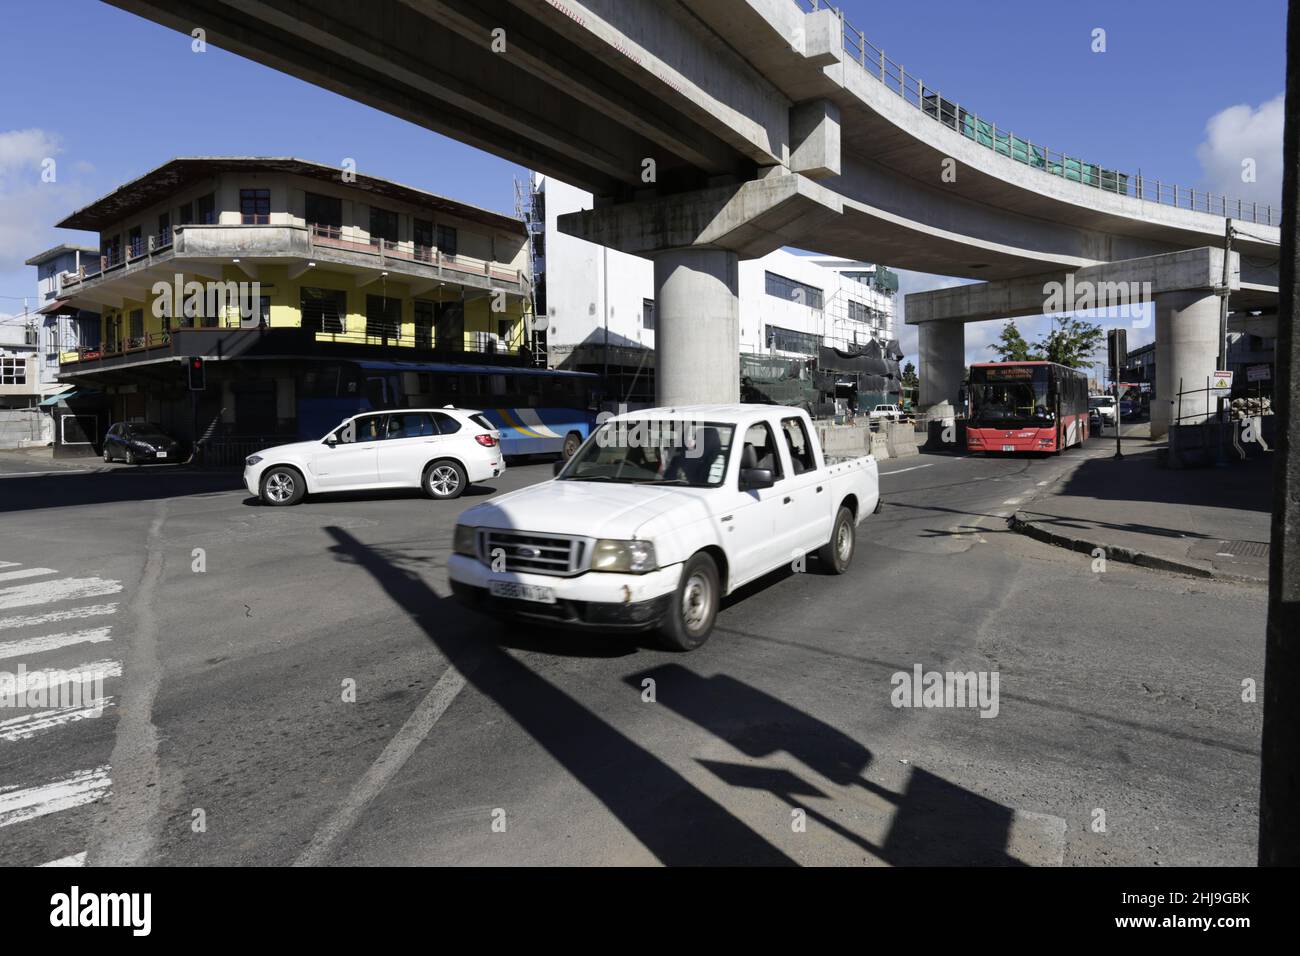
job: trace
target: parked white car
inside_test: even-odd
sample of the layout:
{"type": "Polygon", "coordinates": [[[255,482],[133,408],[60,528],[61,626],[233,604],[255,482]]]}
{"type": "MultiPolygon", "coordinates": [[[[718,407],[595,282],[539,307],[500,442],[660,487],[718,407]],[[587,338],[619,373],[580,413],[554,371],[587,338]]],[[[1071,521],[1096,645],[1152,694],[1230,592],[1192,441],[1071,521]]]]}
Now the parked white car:
{"type": "Polygon", "coordinates": [[[247,490],[269,505],[293,505],[309,493],[419,487],[434,499],[458,498],[468,485],[500,476],[506,468],[496,427],[479,412],[448,407],[437,409],[405,409],[366,413],[347,419],[322,439],[288,444],[262,450],[247,458],[243,481],[247,490]]]}
{"type": "Polygon", "coordinates": [[[461,514],[448,567],[453,592],[466,604],[489,613],[565,626],[583,626],[606,630],[642,630],[659,627],[664,643],[675,650],[691,650],[707,641],[723,597],[777,568],[793,566],[801,571],[812,553],[823,572],[844,574],[854,555],[857,524],[878,508],[879,492],[876,460],[871,456],[826,461],[809,417],[801,410],[769,405],[728,405],[643,410],[611,418],[598,428],[567,463],[558,464],[555,478],[472,507],[461,514]]]}

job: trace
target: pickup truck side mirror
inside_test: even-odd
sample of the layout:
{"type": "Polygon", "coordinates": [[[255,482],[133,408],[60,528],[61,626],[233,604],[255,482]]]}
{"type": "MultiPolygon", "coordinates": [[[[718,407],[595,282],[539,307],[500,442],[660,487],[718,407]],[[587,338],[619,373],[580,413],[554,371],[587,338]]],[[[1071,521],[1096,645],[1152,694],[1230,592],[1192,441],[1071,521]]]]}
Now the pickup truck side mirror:
{"type": "Polygon", "coordinates": [[[742,468],[739,475],[739,489],[743,491],[764,489],[774,486],[774,477],[772,469],[758,468],[742,468]]]}

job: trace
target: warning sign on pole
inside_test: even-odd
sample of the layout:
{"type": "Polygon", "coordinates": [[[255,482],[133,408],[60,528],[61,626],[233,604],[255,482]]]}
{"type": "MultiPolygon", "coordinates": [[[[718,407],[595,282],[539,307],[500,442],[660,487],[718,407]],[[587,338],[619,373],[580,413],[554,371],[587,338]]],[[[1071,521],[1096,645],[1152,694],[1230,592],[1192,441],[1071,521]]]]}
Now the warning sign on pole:
{"type": "Polygon", "coordinates": [[[1212,392],[1217,396],[1222,397],[1227,397],[1231,394],[1233,379],[1233,371],[1229,370],[1216,370],[1213,374],[1211,381],[1212,392]]]}

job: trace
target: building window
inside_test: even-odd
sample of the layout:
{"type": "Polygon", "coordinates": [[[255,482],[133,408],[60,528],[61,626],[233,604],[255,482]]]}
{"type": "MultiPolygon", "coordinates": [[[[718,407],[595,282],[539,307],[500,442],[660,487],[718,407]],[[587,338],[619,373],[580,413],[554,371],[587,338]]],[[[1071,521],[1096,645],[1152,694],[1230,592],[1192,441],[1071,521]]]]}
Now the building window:
{"type": "Polygon", "coordinates": [[[345,319],[347,312],[347,296],[346,291],[303,287],[300,295],[301,327],[305,330],[313,332],[340,333],[345,332],[345,319]]]}
{"type": "Polygon", "coordinates": [[[270,190],[264,188],[240,189],[240,203],[241,223],[246,224],[269,224],[270,206],[270,190]]]}
{"type": "Polygon", "coordinates": [[[215,201],[213,193],[198,198],[197,203],[197,224],[216,224],[215,201]]]}
{"type": "Polygon", "coordinates": [[[136,258],[143,254],[142,228],[139,226],[131,228],[128,233],[128,258],[136,258]]]}
{"type": "Polygon", "coordinates": [[[401,300],[395,297],[368,295],[366,305],[366,338],[379,338],[385,345],[400,338],[401,330],[401,300]]]}
{"type": "Polygon", "coordinates": [[[158,216],[157,247],[166,247],[171,245],[172,239],[170,213],[164,212],[158,216]]]}
{"type": "Polygon", "coordinates": [[[108,237],[104,237],[101,241],[101,256],[105,258],[107,267],[111,267],[115,265],[120,261],[121,253],[121,237],[119,233],[108,237]]]}
{"type": "Polygon", "coordinates": [[[435,348],[445,351],[460,352],[464,350],[464,308],[461,302],[449,302],[447,303],[438,303],[435,310],[435,348]]]}
{"type": "Polygon", "coordinates": [[[433,347],[433,336],[435,307],[433,302],[417,300],[414,304],[414,335],[416,347],[428,349],[433,347]]]}
{"type": "Polygon", "coordinates": [[[653,299],[643,299],[642,320],[642,328],[646,330],[653,330],[655,327],[655,303],[653,299]]]}
{"type": "Polygon", "coordinates": [[[437,247],[443,256],[455,257],[457,254],[457,242],[458,240],[456,228],[442,225],[437,226],[437,247]]]}
{"type": "Polygon", "coordinates": [[[132,310],[129,314],[129,347],[140,347],[144,345],[144,313],[142,309],[132,310]]]}
{"type": "Polygon", "coordinates": [[[395,244],[398,240],[398,216],[396,212],[371,206],[369,231],[372,245],[381,239],[395,244]]]}
{"type": "Polygon", "coordinates": [[[0,385],[27,385],[27,361],[25,356],[2,356],[0,360],[0,385]]]}
{"type": "Polygon", "coordinates": [[[431,221],[415,218],[413,222],[413,241],[415,258],[420,261],[433,261],[434,229],[431,221]]]}
{"type": "Polygon", "coordinates": [[[342,217],[342,200],[338,198],[310,193],[306,193],[305,219],[315,235],[336,239],[341,237],[342,217]]]}
{"type": "Polygon", "coordinates": [[[188,202],[181,205],[179,209],[179,220],[178,224],[182,226],[194,223],[193,210],[193,204],[188,202]]]}
{"type": "Polygon", "coordinates": [[[824,307],[822,289],[770,272],[765,272],[765,290],[767,294],[803,305],[819,311],[824,307]]]}
{"type": "Polygon", "coordinates": [[[768,348],[778,351],[793,352],[811,356],[817,355],[820,347],[820,339],[818,335],[810,333],[806,333],[767,324],[765,343],[768,348]]]}

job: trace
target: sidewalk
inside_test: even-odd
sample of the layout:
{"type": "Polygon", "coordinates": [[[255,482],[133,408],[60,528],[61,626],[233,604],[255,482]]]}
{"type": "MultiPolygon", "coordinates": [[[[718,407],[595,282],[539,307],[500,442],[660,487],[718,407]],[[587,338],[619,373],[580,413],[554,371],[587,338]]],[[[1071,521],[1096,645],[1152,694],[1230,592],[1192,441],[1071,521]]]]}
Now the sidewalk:
{"type": "Polygon", "coordinates": [[[1091,441],[1088,456],[1034,499],[1030,508],[1017,512],[1012,520],[1014,530],[1051,543],[1087,553],[1102,548],[1109,559],[1199,576],[1267,583],[1272,497],[1273,456],[1266,454],[1218,468],[1171,470],[1157,466],[1156,451],[1164,442],[1126,439],[1123,461],[1112,460],[1113,447],[1091,441]]]}

